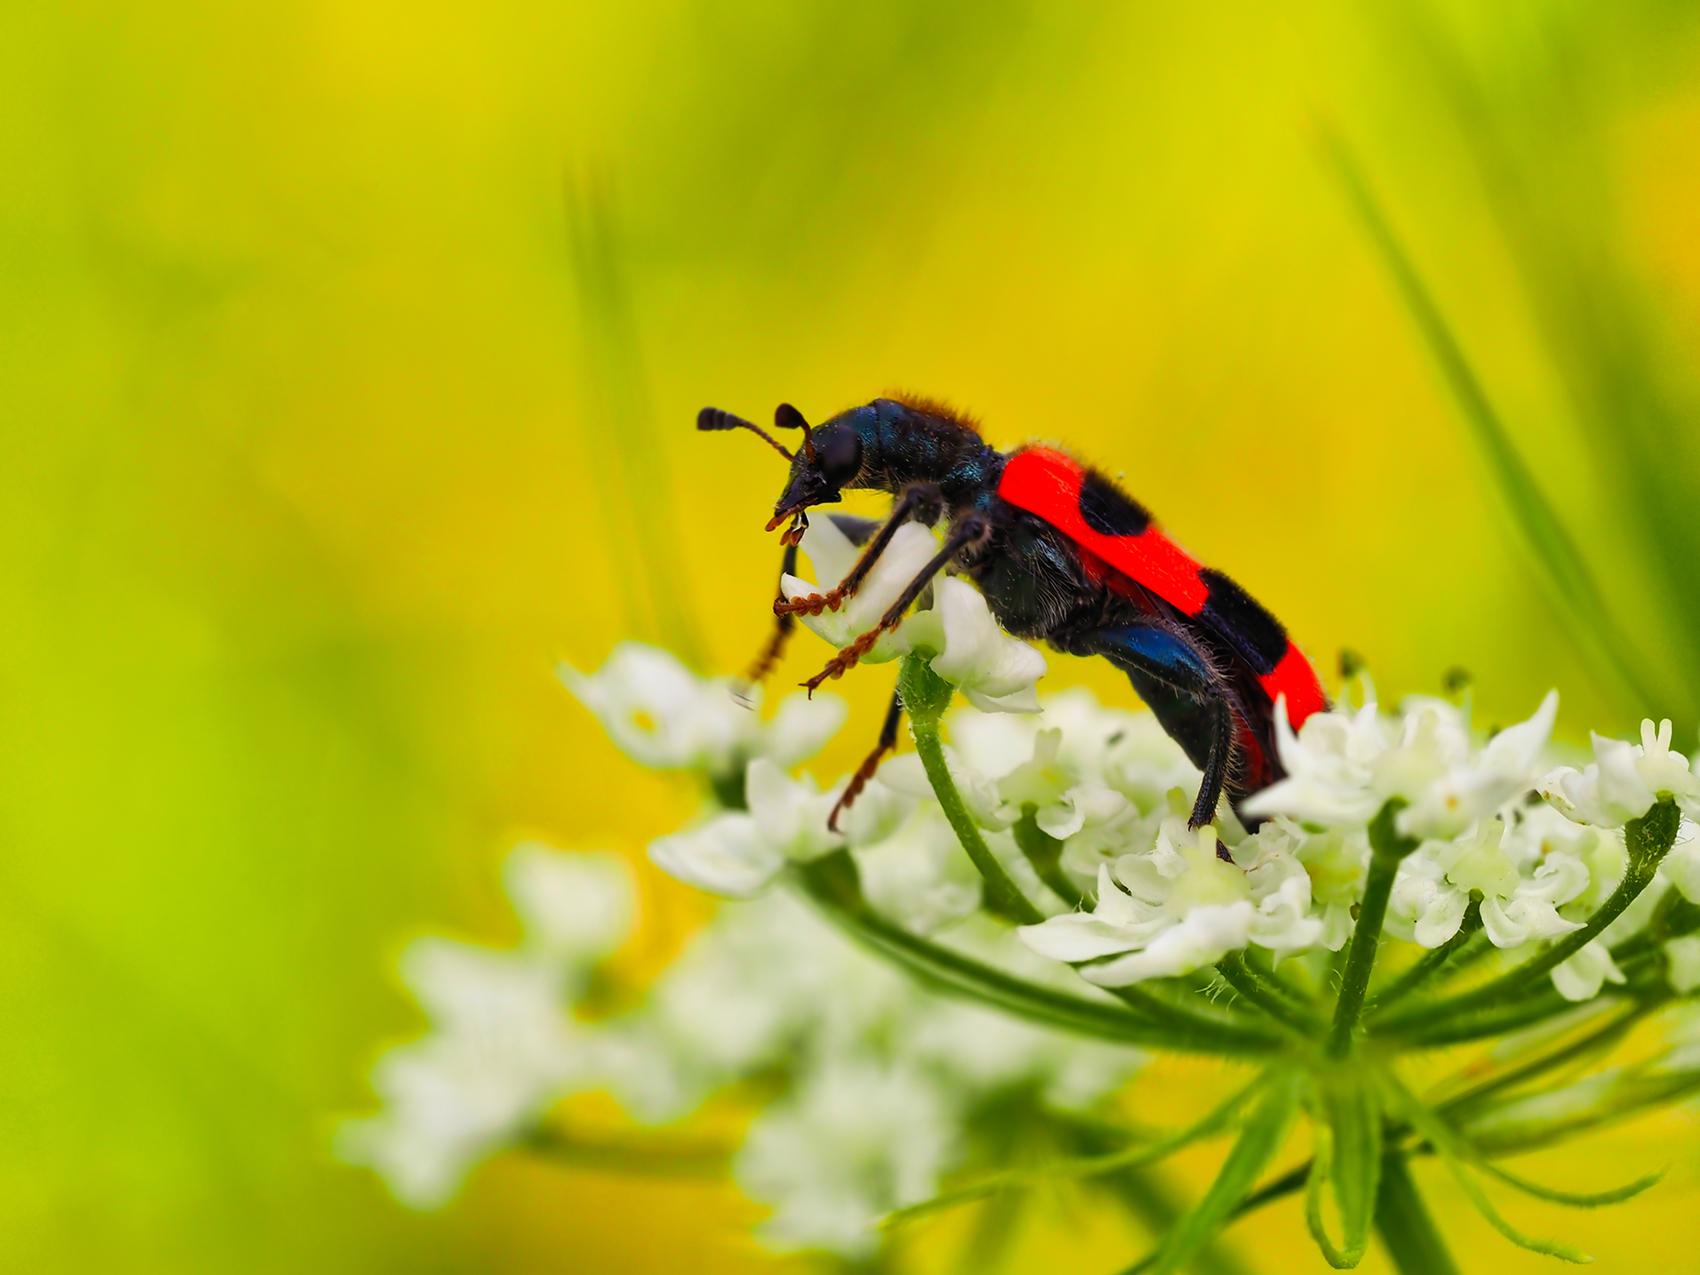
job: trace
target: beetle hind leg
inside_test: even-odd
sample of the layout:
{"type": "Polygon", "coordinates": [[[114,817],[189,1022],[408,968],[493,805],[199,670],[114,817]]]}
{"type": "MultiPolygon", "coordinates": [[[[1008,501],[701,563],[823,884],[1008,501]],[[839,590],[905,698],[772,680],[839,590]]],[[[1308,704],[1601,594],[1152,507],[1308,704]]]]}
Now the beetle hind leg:
{"type": "MultiPolygon", "coordinates": [[[[1238,762],[1236,700],[1206,653],[1185,636],[1157,623],[1093,630],[1082,637],[1081,644],[1093,653],[1103,655],[1128,673],[1134,688],[1171,736],[1204,775],[1188,823],[1194,829],[1212,821],[1238,762]]],[[[1218,846],[1218,854],[1226,859],[1225,847],[1218,846]]]]}
{"type": "Polygon", "coordinates": [[[894,689],[884,724],[875,747],[862,762],[830,812],[827,825],[829,830],[837,833],[840,814],[851,808],[867,784],[874,776],[883,757],[895,749],[903,708],[900,691],[894,689]]]}

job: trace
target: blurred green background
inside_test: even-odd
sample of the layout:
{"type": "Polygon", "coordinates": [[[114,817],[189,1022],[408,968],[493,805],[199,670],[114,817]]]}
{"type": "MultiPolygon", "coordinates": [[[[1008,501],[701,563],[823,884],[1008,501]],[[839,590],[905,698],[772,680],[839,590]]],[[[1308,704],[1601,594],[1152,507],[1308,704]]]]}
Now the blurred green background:
{"type": "MultiPolygon", "coordinates": [[[[773,1269],[740,1233],[755,1212],[726,1187],[620,1182],[504,1159],[442,1215],[412,1216],[326,1150],[335,1117],[370,1105],[363,1074],[379,1047],[420,1027],[389,973],[401,942],[427,928],[500,941],[514,934],[491,869],[516,835],[632,853],[690,809],[690,793],[626,764],[550,677],[555,658],[593,667],[620,636],[671,637],[716,671],[740,668],[763,638],[777,548],[760,529],[782,474],[760,445],[690,429],[705,402],[760,417],[785,398],[816,418],[896,385],[946,397],[980,414],[994,441],[1061,437],[1115,472],[1192,548],[1266,600],[1324,667],[1345,644],[1364,653],[1385,695],[1436,690],[1450,665],[1471,669],[1486,719],[1522,717],[1556,684],[1569,737],[1669,712],[1688,748],[1700,723],[1700,443],[1693,353],[1700,328],[1700,15],[1691,4],[1612,0],[1461,4],[696,3],[61,3],[0,10],[0,420],[0,1265],[37,1271],[593,1271],[773,1269]],[[1388,231],[1341,170],[1341,145],[1388,231]]],[[[1690,1266],[1700,1231],[1700,1137],[1676,1112],[1548,1158],[1601,1184],[1674,1161],[1670,1182],[1622,1209],[1581,1216],[1515,1202],[1528,1229],[1561,1230],[1619,1271],[1690,1266]]],[[[1023,1240],[1029,1264],[1109,1271],[1136,1254],[1127,1237],[1062,1217],[1023,1240]]],[[[1272,1210],[1235,1234],[1264,1271],[1320,1269],[1293,1209],[1272,1210]]],[[[1430,1174],[1468,1270],[1534,1271],[1547,1260],[1503,1245],[1430,1174]]],[[[702,913],[697,900],[645,877],[649,918],[633,961],[654,963],[702,913]]],[[[889,683],[873,668],[842,685],[855,710],[824,771],[859,755],[889,683]]],[[[1052,680],[1127,695],[1104,671],[1055,659],[1052,680]]],[[[1164,1063],[1150,1092],[1194,1091],[1209,1075],[1164,1063]]],[[[810,673],[823,650],[799,640],[776,684],[810,673]]]]}

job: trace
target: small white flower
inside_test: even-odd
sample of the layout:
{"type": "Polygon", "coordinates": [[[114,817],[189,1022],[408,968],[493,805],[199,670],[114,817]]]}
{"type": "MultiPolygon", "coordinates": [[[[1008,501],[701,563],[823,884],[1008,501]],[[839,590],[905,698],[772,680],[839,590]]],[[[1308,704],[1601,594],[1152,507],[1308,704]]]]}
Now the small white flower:
{"type": "Polygon", "coordinates": [[[808,862],[844,845],[844,836],[828,830],[827,821],[843,784],[822,794],[807,773],[801,780],[792,780],[772,762],[758,757],[746,770],[746,793],[750,813],[722,813],[693,828],[654,840],[648,850],[651,861],[674,877],[703,890],[731,898],[748,898],[766,887],[788,861],[808,862]]]}
{"type": "Polygon", "coordinates": [[[748,898],[763,891],[784,866],[784,855],[762,835],[754,818],[744,813],[727,813],[714,816],[700,825],[651,841],[647,855],[658,868],[688,885],[727,898],[748,898]]]}
{"type": "Polygon", "coordinates": [[[1054,760],[1071,782],[1098,781],[1122,792],[1147,812],[1161,802],[1168,789],[1178,787],[1196,790],[1199,776],[1178,745],[1170,739],[1150,712],[1105,707],[1088,688],[1075,687],[1041,698],[1039,717],[983,713],[966,704],[954,707],[948,718],[952,742],[973,767],[996,781],[1033,758],[1036,733],[1043,728],[1061,735],[1054,760]]]}
{"type": "MultiPolygon", "coordinates": [[[[909,616],[896,629],[883,634],[861,661],[869,663],[888,661],[922,646],[937,652],[929,666],[946,681],[959,688],[972,705],[986,712],[1038,712],[1035,684],[1047,669],[1044,657],[1035,648],[1004,633],[992,617],[983,596],[964,580],[941,575],[932,582],[932,605],[909,616]]],[[[840,650],[874,627],[939,550],[933,534],[913,521],[899,528],[854,595],[837,610],[799,617],[811,630],[840,650]]],[[[829,518],[812,522],[801,543],[821,579],[818,585],[788,575],[781,579],[781,592],[789,601],[814,595],[837,584],[855,563],[857,552],[829,518]]]]}
{"type": "Polygon", "coordinates": [[[854,850],[864,897],[877,912],[914,933],[926,935],[973,913],[981,904],[982,880],[937,804],[920,802],[906,822],[884,841],[854,850]]]}
{"type": "MultiPolygon", "coordinates": [[[[953,747],[947,745],[943,748],[947,769],[964,805],[977,824],[987,829],[1001,829],[1008,826],[1012,818],[1000,797],[996,785],[964,760],[953,747]]],[[[936,799],[919,753],[904,753],[886,760],[878,772],[880,780],[895,792],[923,801],[936,799]]]]}
{"type": "MultiPolygon", "coordinates": [[[[1046,659],[1035,647],[1005,634],[992,617],[984,596],[965,581],[945,576],[934,583],[935,602],[929,614],[937,617],[943,640],[941,651],[929,664],[936,674],[959,689],[973,706],[985,712],[1037,713],[1039,709],[1035,683],[1046,673],[1046,659]]],[[[910,635],[911,644],[919,645],[924,639],[919,628],[910,635]]]]}
{"type": "Polygon", "coordinates": [[[1615,964],[1606,946],[1596,939],[1553,970],[1551,975],[1554,986],[1565,999],[1578,1002],[1589,1000],[1598,995],[1604,983],[1623,984],[1626,978],[1615,964]]]}
{"type": "Polygon", "coordinates": [[[1453,841],[1429,841],[1402,862],[1393,889],[1388,915],[1388,932],[1428,948],[1437,947],[1457,933],[1473,892],[1480,893],[1482,925],[1495,946],[1511,949],[1531,940],[1556,938],[1581,926],[1563,918],[1557,909],[1587,890],[1591,878],[1587,867],[1578,857],[1558,850],[1532,862],[1533,872],[1527,876],[1504,844],[1507,829],[1498,818],[1483,821],[1472,834],[1453,841]]]}
{"type": "Polygon", "coordinates": [[[956,1153],[955,1105],[933,1082],[907,1066],[884,1066],[867,1058],[833,1058],[805,1078],[795,1093],[758,1115],[734,1163],[734,1177],[748,1197],[771,1206],[774,1213],[758,1228],[765,1245],[777,1251],[823,1248],[850,1259],[870,1257],[879,1248],[878,1220],[892,1210],[932,1197],[956,1153]]]}
{"type": "Polygon", "coordinates": [[[1456,759],[1432,780],[1402,792],[1412,803],[1398,815],[1397,824],[1400,833],[1418,838],[1456,836],[1480,818],[1491,814],[1532,787],[1535,765],[1548,742],[1556,715],[1558,696],[1550,691],[1535,714],[1528,720],[1498,732],[1483,749],[1468,758],[1456,759]]]}
{"type": "Polygon", "coordinates": [[[1403,715],[1395,721],[1381,718],[1372,700],[1359,709],[1312,714],[1296,736],[1279,710],[1275,715],[1277,749],[1289,777],[1248,799],[1243,808],[1253,815],[1285,814],[1308,824],[1345,828],[1364,827],[1391,797],[1402,797],[1407,803],[1395,822],[1403,836],[1453,837],[1535,785],[1534,766],[1548,739],[1556,713],[1556,692],[1547,695],[1533,717],[1496,735],[1483,750],[1472,752],[1467,724],[1456,707],[1442,700],[1413,697],[1405,702],[1403,715]]]}
{"type": "Polygon", "coordinates": [[[1124,856],[1115,865],[1114,880],[1108,867],[1100,868],[1097,903],[1094,912],[1066,914],[1017,930],[1024,943],[1042,955],[1073,963],[1127,952],[1113,961],[1081,967],[1083,977],[1102,986],[1120,986],[1153,978],[1177,975],[1214,963],[1228,952],[1245,947],[1259,913],[1243,871],[1217,858],[1214,830],[1208,826],[1191,832],[1180,819],[1166,820],[1151,852],[1124,856]]]}
{"type": "MultiPolygon", "coordinates": [[[[802,623],[818,636],[840,650],[876,624],[938,552],[939,546],[932,532],[918,522],[910,522],[900,526],[855,593],[835,611],[823,610],[819,616],[800,614],[802,623]]],[[[836,586],[859,560],[861,552],[828,517],[812,520],[801,543],[802,552],[808,556],[818,578],[818,584],[788,575],[781,578],[780,591],[788,601],[823,593],[836,586]]],[[[886,632],[862,659],[866,664],[892,660],[910,649],[897,632],[886,632]]]]}
{"type": "Polygon", "coordinates": [[[345,1122],[337,1132],[336,1153],[345,1161],[365,1165],[381,1174],[399,1200],[416,1208],[436,1208],[452,1196],[468,1170],[570,1092],[593,1088],[600,1082],[603,1061],[590,1036],[563,1012],[563,968],[525,953],[498,952],[431,937],[411,943],[401,956],[401,976],[432,1020],[433,1033],[387,1052],[374,1067],[371,1084],[385,1106],[376,1116],[345,1122]]]}
{"type": "Polygon", "coordinates": [[[1274,713],[1278,753],[1288,776],[1242,803],[1247,814],[1262,816],[1285,814],[1303,822],[1324,826],[1364,826],[1386,801],[1374,786],[1376,764],[1389,748],[1388,731],[1372,699],[1357,710],[1312,713],[1295,735],[1281,708],[1274,713]]]}
{"type": "Polygon", "coordinates": [[[765,755],[786,770],[815,755],[843,724],[848,708],[838,697],[824,696],[811,700],[799,691],[787,697],[772,720],[764,723],[748,700],[740,701],[729,678],[699,678],[668,651],[628,640],[617,645],[597,673],[586,675],[564,663],[557,668],[561,680],[602,725],[618,748],[641,765],[658,770],[692,770],[716,777],[734,774],[751,758],[765,755]]]}
{"type": "Polygon", "coordinates": [[[1271,821],[1234,848],[1235,863],[1244,865],[1251,896],[1258,909],[1251,926],[1250,940],[1274,953],[1277,962],[1286,955],[1325,944],[1332,931],[1324,918],[1313,912],[1312,878],[1296,852],[1308,838],[1287,820],[1271,821]]]}
{"type": "Polygon", "coordinates": [[[697,934],[651,988],[642,1009],[605,1027],[608,1080],[618,1101],[636,1120],[654,1125],[684,1118],[715,1090],[742,1077],[797,1057],[800,1043],[811,1039],[852,1039],[895,1010],[912,992],[901,974],[858,949],[792,894],[777,890],[752,901],[722,904],[710,924],[697,934]]]}
{"type": "Polygon", "coordinates": [[[1550,772],[1541,784],[1541,793],[1558,811],[1577,822],[1605,828],[1619,827],[1646,814],[1661,794],[1670,794],[1692,817],[1700,808],[1700,779],[1691,772],[1683,755],[1671,751],[1672,725],[1667,718],[1655,729],[1651,720],[1642,721],[1640,746],[1594,734],[1591,738],[1596,760],[1581,770],[1563,766],[1550,772]]]}

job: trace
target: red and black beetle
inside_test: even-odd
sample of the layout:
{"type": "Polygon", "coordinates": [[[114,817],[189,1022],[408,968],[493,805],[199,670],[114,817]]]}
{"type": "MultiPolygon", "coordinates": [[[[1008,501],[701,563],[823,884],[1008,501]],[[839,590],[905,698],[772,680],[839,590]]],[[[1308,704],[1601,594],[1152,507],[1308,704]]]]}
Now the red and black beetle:
{"type": "MultiPolygon", "coordinates": [[[[855,665],[884,630],[895,626],[937,573],[951,566],[975,581],[1005,631],[1077,655],[1103,655],[1127,673],[1136,691],[1204,775],[1190,818],[1194,827],[1212,820],[1224,793],[1233,805],[1284,776],[1274,742],[1275,701],[1283,695],[1292,728],[1328,704],[1316,673],[1276,619],[1227,576],[1201,565],[1159,530],[1149,513],[1105,476],[1051,446],[1031,445],[1004,454],[985,443],[971,422],[936,401],[893,396],[851,409],[812,429],[793,406],[780,405],[774,425],[803,431],[803,446],[793,454],[748,421],[708,407],[698,417],[699,430],[747,428],[762,436],[791,461],[791,473],[767,529],[788,522],[785,570],[792,571],[808,508],[840,501],[843,489],[881,489],[897,498],[886,522],[835,518],[866,549],[853,571],[830,592],[773,605],[780,627],[751,676],[759,680],[775,660],[796,613],[834,608],[855,591],[900,524],[949,522],[941,549],[871,630],[857,638],[807,684],[811,689],[855,665]]],[[[851,801],[895,739],[902,705],[894,698],[879,744],[845,795],[851,801]]]]}

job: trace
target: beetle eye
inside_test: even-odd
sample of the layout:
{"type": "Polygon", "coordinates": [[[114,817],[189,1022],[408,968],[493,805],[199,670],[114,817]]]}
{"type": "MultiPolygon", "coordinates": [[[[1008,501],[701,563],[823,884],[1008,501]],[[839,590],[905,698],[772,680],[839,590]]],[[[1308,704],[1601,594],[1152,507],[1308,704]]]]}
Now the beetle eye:
{"type": "Polygon", "coordinates": [[[819,466],[823,477],[830,485],[836,488],[849,484],[861,469],[862,447],[859,436],[853,428],[841,427],[817,433],[815,441],[819,466]]]}

